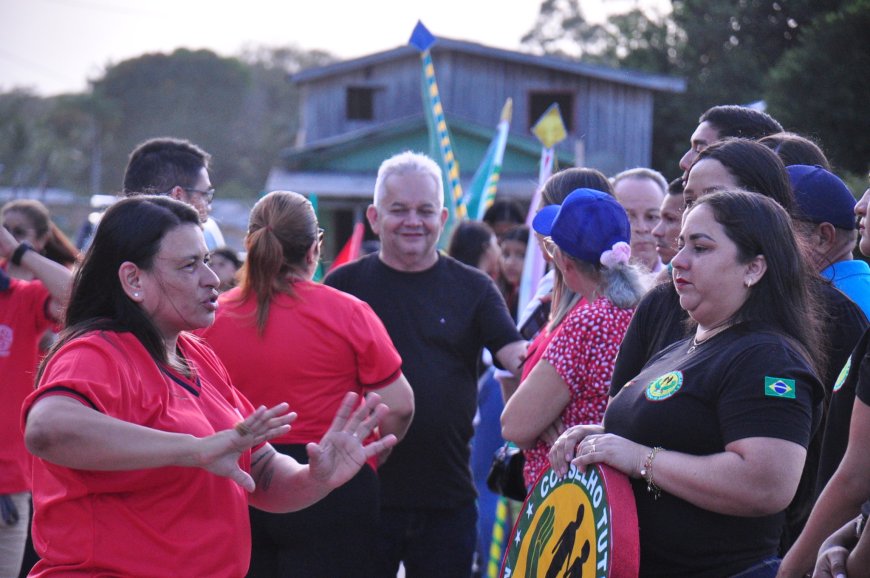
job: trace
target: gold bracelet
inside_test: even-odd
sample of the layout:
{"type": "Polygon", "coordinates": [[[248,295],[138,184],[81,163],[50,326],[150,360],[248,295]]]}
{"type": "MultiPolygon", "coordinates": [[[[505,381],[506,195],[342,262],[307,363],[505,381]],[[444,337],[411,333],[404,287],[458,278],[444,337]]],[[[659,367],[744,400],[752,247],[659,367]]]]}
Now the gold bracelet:
{"type": "Polygon", "coordinates": [[[653,479],[653,462],[658,452],[664,450],[660,445],[652,448],[645,461],[640,471],[640,474],[647,483],[647,491],[653,495],[653,499],[656,500],[661,496],[661,489],[656,485],[653,479]]]}

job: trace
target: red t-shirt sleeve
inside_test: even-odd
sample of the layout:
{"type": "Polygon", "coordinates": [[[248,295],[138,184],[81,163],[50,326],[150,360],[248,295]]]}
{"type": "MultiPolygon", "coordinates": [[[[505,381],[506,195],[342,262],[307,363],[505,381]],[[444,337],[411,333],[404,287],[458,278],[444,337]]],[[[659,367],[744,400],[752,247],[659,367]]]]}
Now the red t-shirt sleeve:
{"type": "Polygon", "coordinates": [[[349,342],[355,350],[358,382],[368,389],[377,389],[388,385],[396,380],[401,372],[402,360],[395,348],[389,335],[383,324],[368,304],[359,302],[347,327],[349,342]]]}
{"type": "Polygon", "coordinates": [[[132,400],[130,388],[121,385],[130,383],[127,374],[128,366],[112,358],[113,347],[97,347],[92,343],[91,339],[104,339],[111,344],[110,338],[101,334],[88,339],[80,339],[70,342],[54,355],[47,365],[37,388],[25,401],[22,408],[24,419],[35,401],[46,395],[64,395],[75,399],[103,413],[114,416],[127,415],[134,403],[140,407],[146,400],[132,400]]]}
{"type": "Polygon", "coordinates": [[[21,302],[20,307],[24,310],[34,313],[28,318],[33,320],[35,332],[42,332],[47,330],[53,326],[55,321],[50,315],[49,306],[51,299],[51,295],[45,287],[40,281],[18,281],[14,283],[14,290],[21,295],[21,302]]]}

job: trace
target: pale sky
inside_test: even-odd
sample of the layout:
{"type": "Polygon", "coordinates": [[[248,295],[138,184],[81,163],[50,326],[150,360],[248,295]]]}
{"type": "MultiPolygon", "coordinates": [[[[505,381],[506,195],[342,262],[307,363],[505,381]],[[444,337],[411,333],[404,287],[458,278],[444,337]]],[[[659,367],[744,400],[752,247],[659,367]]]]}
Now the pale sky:
{"type": "MultiPolygon", "coordinates": [[[[295,45],[303,49],[322,49],[342,58],[356,57],[405,45],[419,18],[434,35],[508,49],[520,49],[520,39],[535,23],[541,0],[302,0],[148,0],[140,2],[125,0],[0,0],[0,90],[5,91],[15,87],[29,88],[42,96],[86,90],[88,80],[100,77],[106,66],[149,52],[170,52],[177,48],[210,49],[224,56],[237,55],[243,47],[255,45],[278,46],[295,45]]],[[[605,10],[619,11],[645,0],[581,0],[588,19],[601,18],[605,10]]]]}

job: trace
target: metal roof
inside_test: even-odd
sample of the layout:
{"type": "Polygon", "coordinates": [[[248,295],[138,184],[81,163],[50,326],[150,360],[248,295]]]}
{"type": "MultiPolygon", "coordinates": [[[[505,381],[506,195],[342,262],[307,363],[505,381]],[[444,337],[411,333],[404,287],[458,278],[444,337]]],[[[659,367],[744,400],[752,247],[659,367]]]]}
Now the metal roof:
{"type": "MultiPolygon", "coordinates": [[[[601,66],[550,56],[544,56],[485,46],[477,43],[443,38],[439,38],[431,50],[435,53],[451,51],[523,65],[545,68],[570,74],[653,90],[671,92],[685,92],[687,82],[683,78],[601,66]]],[[[417,48],[408,45],[362,57],[304,70],[291,76],[291,81],[300,84],[347,73],[358,69],[396,60],[418,55],[417,48]]]]}

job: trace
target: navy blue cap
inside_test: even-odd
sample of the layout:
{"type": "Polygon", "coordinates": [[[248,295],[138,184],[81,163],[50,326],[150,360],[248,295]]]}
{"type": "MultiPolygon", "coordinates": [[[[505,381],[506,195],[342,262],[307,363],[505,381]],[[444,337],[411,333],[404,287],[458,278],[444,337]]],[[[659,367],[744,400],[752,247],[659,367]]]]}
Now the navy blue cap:
{"type": "Polygon", "coordinates": [[[614,245],[619,242],[630,243],[630,226],[628,218],[622,206],[610,195],[592,189],[582,188],[574,191],[566,197],[561,205],[550,205],[540,210],[533,220],[533,229],[541,235],[549,236],[558,247],[574,258],[590,263],[598,264],[603,252],[613,249],[614,245]]]}
{"type": "Polygon", "coordinates": [[[856,228],[857,219],[854,211],[856,200],[846,185],[840,178],[819,166],[799,165],[790,165],[787,169],[793,190],[797,208],[797,215],[799,219],[815,223],[821,223],[828,222],[838,228],[850,230],[856,228]]]}

